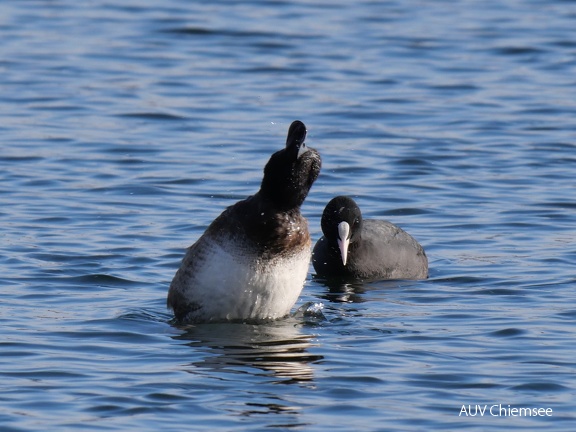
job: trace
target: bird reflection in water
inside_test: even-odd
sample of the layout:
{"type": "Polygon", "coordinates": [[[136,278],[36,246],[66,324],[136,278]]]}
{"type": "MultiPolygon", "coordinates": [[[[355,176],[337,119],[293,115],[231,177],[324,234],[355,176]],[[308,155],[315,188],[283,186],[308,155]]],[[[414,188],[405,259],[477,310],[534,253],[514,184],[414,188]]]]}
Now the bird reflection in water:
{"type": "Polygon", "coordinates": [[[381,292],[392,289],[396,289],[407,283],[411,284],[413,281],[390,280],[378,281],[364,281],[349,277],[345,277],[327,278],[314,275],[314,281],[319,284],[324,285],[328,290],[319,297],[331,303],[363,303],[368,301],[365,294],[374,290],[381,292]]]}
{"type": "Polygon", "coordinates": [[[290,384],[295,383],[303,384],[312,382],[314,377],[311,363],[321,360],[322,356],[310,353],[309,349],[313,346],[313,335],[307,334],[303,322],[294,317],[260,324],[226,323],[203,324],[185,327],[186,332],[174,338],[189,341],[188,345],[206,352],[207,348],[209,356],[202,356],[201,360],[191,363],[190,373],[197,373],[198,369],[209,370],[213,372],[224,372],[242,374],[254,374],[254,368],[265,372],[266,376],[274,377],[276,383],[290,384]]]}
{"type": "Polygon", "coordinates": [[[365,285],[361,282],[351,280],[349,281],[341,279],[328,279],[320,277],[315,277],[315,281],[329,289],[321,297],[329,302],[336,303],[362,303],[366,301],[363,296],[366,290],[365,285]]]}

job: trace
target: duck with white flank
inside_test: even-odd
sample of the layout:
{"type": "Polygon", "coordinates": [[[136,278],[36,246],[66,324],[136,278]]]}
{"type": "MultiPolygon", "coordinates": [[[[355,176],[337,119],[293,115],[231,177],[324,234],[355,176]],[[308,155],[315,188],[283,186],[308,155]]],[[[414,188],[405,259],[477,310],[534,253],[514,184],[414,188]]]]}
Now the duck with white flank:
{"type": "Polygon", "coordinates": [[[339,196],[332,199],[327,205],[322,215],[321,226],[324,236],[317,241],[313,253],[313,264],[318,276],[330,279],[340,277],[364,280],[404,279],[426,279],[428,275],[428,262],[424,249],[413,237],[397,226],[387,221],[381,220],[362,219],[361,211],[354,200],[345,196],[339,196]]]}
{"type": "Polygon", "coordinates": [[[264,169],[264,175],[260,189],[256,194],[229,207],[213,221],[202,236],[189,248],[169,288],[167,304],[174,312],[176,319],[180,322],[253,321],[280,318],[288,314],[300,295],[308,270],[311,254],[311,241],[306,220],[300,212],[300,208],[320,171],[321,161],[319,153],[305,144],[306,127],[301,121],[294,121],[289,129],[285,148],[273,154],[264,169]]]}

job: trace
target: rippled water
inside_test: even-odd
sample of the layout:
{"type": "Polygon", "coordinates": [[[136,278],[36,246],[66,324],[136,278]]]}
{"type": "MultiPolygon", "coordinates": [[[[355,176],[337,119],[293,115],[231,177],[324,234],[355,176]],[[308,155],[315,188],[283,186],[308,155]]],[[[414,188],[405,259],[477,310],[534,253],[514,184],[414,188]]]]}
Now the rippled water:
{"type": "Polygon", "coordinates": [[[0,325],[0,428],[4,431],[71,430],[435,430],[574,430],[576,282],[575,124],[576,104],[576,3],[570,1],[345,2],[341,1],[196,1],[4,1],[0,6],[0,149],[0,325]],[[388,219],[406,229],[426,247],[432,276],[421,282],[390,281],[330,287],[310,276],[296,308],[308,302],[322,303],[324,319],[299,315],[266,325],[207,325],[184,329],[173,327],[165,303],[166,290],[185,250],[225,207],[257,190],[268,155],[283,146],[288,125],[296,118],[309,127],[308,143],[323,154],[323,171],[304,206],[314,239],[320,236],[319,219],[325,203],[336,194],[354,195],[366,217],[388,219]],[[462,406],[552,408],[552,417],[463,416],[462,406]]]}

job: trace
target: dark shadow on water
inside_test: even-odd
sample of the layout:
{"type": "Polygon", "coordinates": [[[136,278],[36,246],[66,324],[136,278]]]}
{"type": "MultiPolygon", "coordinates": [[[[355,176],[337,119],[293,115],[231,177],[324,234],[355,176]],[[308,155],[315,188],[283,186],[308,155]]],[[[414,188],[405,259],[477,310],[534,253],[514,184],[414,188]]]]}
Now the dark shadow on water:
{"type": "MultiPolygon", "coordinates": [[[[191,325],[181,328],[185,332],[173,338],[186,341],[188,346],[197,349],[208,350],[209,355],[196,362],[190,364],[193,368],[208,369],[212,372],[223,372],[239,374],[254,374],[253,368],[265,372],[264,376],[274,377],[274,383],[291,384],[295,383],[301,384],[313,381],[313,369],[309,364],[322,360],[323,356],[313,354],[308,351],[313,345],[313,335],[308,334],[303,327],[304,323],[298,318],[290,317],[285,319],[262,324],[222,323],[191,325]]],[[[194,374],[194,369],[189,371],[194,374]]]]}

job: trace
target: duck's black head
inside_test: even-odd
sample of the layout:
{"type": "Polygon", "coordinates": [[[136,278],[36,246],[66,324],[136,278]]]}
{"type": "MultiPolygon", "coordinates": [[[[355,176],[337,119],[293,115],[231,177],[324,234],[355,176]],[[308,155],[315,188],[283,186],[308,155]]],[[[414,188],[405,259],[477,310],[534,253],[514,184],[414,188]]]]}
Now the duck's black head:
{"type": "Polygon", "coordinates": [[[320,173],[321,163],[320,155],[315,149],[307,147],[305,143],[306,127],[301,121],[296,120],[291,125],[289,129],[285,148],[273,154],[264,169],[264,175],[259,194],[279,210],[287,211],[301,207],[312,185],[320,173]]]}
{"type": "Polygon", "coordinates": [[[337,196],[330,201],[326,206],[322,215],[321,224],[322,231],[328,242],[332,244],[337,243],[342,259],[344,265],[346,265],[349,245],[360,239],[362,228],[362,217],[361,212],[355,201],[351,198],[346,196],[337,196]]]}

